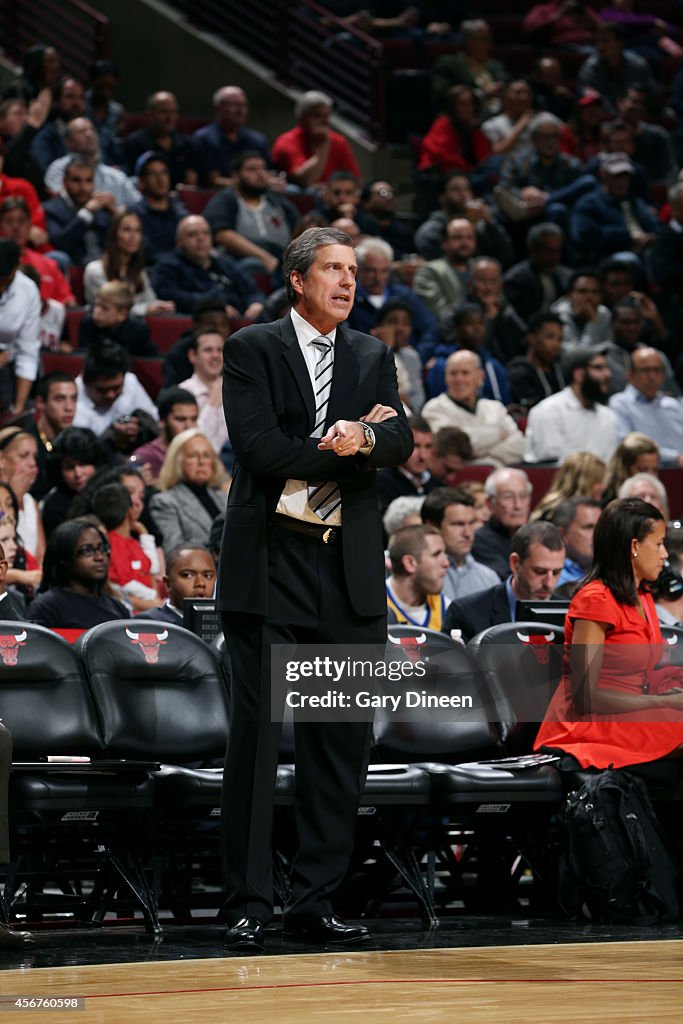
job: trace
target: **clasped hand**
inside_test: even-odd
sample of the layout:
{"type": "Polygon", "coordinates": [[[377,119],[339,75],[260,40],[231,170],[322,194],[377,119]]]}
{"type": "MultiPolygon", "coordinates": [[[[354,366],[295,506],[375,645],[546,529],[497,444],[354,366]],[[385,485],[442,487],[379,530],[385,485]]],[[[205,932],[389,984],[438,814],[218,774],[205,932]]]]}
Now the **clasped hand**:
{"type": "Polygon", "coordinates": [[[397,411],[391,407],[377,403],[370,412],[357,421],[337,420],[320,440],[318,444],[319,449],[325,451],[333,451],[338,455],[344,457],[356,455],[366,442],[362,424],[380,423],[397,415],[397,411]]]}

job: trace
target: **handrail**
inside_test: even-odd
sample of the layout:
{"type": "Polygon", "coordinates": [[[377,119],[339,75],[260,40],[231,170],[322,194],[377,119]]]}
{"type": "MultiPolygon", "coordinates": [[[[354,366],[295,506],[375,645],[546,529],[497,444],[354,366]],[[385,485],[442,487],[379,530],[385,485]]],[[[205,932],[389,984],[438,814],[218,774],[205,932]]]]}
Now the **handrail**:
{"type": "Polygon", "coordinates": [[[27,49],[37,43],[44,43],[55,47],[59,53],[63,69],[85,82],[89,77],[89,68],[96,59],[111,57],[111,30],[109,18],[81,0],[0,0],[0,37],[5,52],[9,58],[20,64],[27,49]]]}

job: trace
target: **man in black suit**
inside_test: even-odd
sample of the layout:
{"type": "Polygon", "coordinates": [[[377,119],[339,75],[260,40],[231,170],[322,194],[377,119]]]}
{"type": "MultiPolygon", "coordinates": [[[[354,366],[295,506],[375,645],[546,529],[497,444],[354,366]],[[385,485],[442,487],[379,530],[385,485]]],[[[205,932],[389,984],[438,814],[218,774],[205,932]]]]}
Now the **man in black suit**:
{"type": "Polygon", "coordinates": [[[452,629],[460,629],[464,643],[491,626],[516,620],[516,606],[518,600],[551,600],[564,565],[565,545],[560,529],[551,524],[541,520],[526,525],[519,529],[513,539],[509,561],[510,573],[506,581],[491,588],[452,602],[448,607],[442,629],[449,636],[452,629]]]}
{"type": "Polygon", "coordinates": [[[82,266],[102,255],[112,215],[116,212],[116,202],[111,192],[94,192],[94,170],[92,165],[82,157],[75,157],[65,166],[62,193],[44,204],[48,235],[55,249],[66,252],[75,266],[82,266]]]}
{"type": "MultiPolygon", "coordinates": [[[[386,643],[386,606],[381,524],[377,509],[376,468],[406,463],[413,444],[399,397],[391,351],[378,340],[344,327],[355,293],[356,260],[350,236],[333,228],[312,228],[291,243],[284,254],[283,273],[293,311],[277,323],[245,327],[230,338],[224,349],[224,407],[236,460],[221,549],[218,597],[232,669],[230,728],[225,767],[222,818],[223,855],[231,923],[225,939],[229,949],[263,949],[263,931],[273,912],[271,832],[280,725],[271,722],[270,645],[288,643],[386,643]]],[[[335,720],[326,723],[296,721],[296,814],[299,849],[293,864],[291,895],[284,909],[284,937],[325,944],[354,942],[368,937],[366,928],[346,924],[333,914],[331,897],[345,875],[352,849],[357,809],[368,760],[371,724],[335,720]]]]}
{"type": "Polygon", "coordinates": [[[505,299],[526,324],[534,313],[545,311],[567,291],[572,270],[561,264],[565,235],[560,227],[550,222],[543,222],[532,227],[527,234],[528,259],[514,265],[505,274],[503,280],[505,299]]]}

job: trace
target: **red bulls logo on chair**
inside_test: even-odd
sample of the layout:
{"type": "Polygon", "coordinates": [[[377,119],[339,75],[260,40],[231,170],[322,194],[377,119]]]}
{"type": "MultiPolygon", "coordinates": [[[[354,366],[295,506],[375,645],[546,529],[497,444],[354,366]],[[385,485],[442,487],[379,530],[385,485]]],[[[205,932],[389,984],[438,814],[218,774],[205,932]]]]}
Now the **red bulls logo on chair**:
{"type": "Polygon", "coordinates": [[[144,656],[145,660],[148,664],[155,664],[159,661],[160,646],[167,644],[168,631],[166,630],[159,634],[153,633],[134,633],[126,627],[126,634],[133,644],[140,647],[144,656]]]}
{"type": "Polygon", "coordinates": [[[13,666],[17,664],[19,647],[24,646],[28,635],[24,629],[20,634],[0,635],[0,657],[5,666],[13,666]]]}
{"type": "Polygon", "coordinates": [[[539,663],[543,665],[549,664],[549,646],[553,644],[555,639],[555,633],[553,632],[546,634],[527,634],[517,631],[516,635],[519,640],[530,647],[534,652],[539,663]]]}
{"type": "Polygon", "coordinates": [[[422,646],[426,643],[427,639],[426,634],[422,633],[414,637],[407,636],[395,637],[389,634],[389,640],[395,645],[403,649],[408,659],[411,663],[418,663],[421,659],[422,646]]]}

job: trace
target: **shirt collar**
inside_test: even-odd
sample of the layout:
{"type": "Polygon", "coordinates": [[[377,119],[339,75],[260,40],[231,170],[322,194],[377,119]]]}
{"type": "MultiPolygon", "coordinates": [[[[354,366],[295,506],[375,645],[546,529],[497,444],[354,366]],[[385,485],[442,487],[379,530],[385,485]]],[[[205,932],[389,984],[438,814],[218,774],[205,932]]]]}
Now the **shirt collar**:
{"type": "MultiPolygon", "coordinates": [[[[321,336],[321,332],[307,321],[292,307],[290,314],[293,326],[300,345],[303,348],[309,345],[315,340],[321,336]]],[[[336,327],[325,335],[334,346],[336,335],[336,327]]]]}
{"type": "Polygon", "coordinates": [[[517,598],[512,588],[511,583],[512,577],[510,574],[505,581],[505,589],[511,616],[509,621],[514,622],[516,619],[516,612],[517,598]]]}
{"type": "Polygon", "coordinates": [[[633,385],[629,383],[624,389],[624,393],[629,399],[637,404],[641,404],[653,406],[659,403],[660,399],[663,397],[661,392],[658,392],[654,399],[649,399],[633,385]]]}

